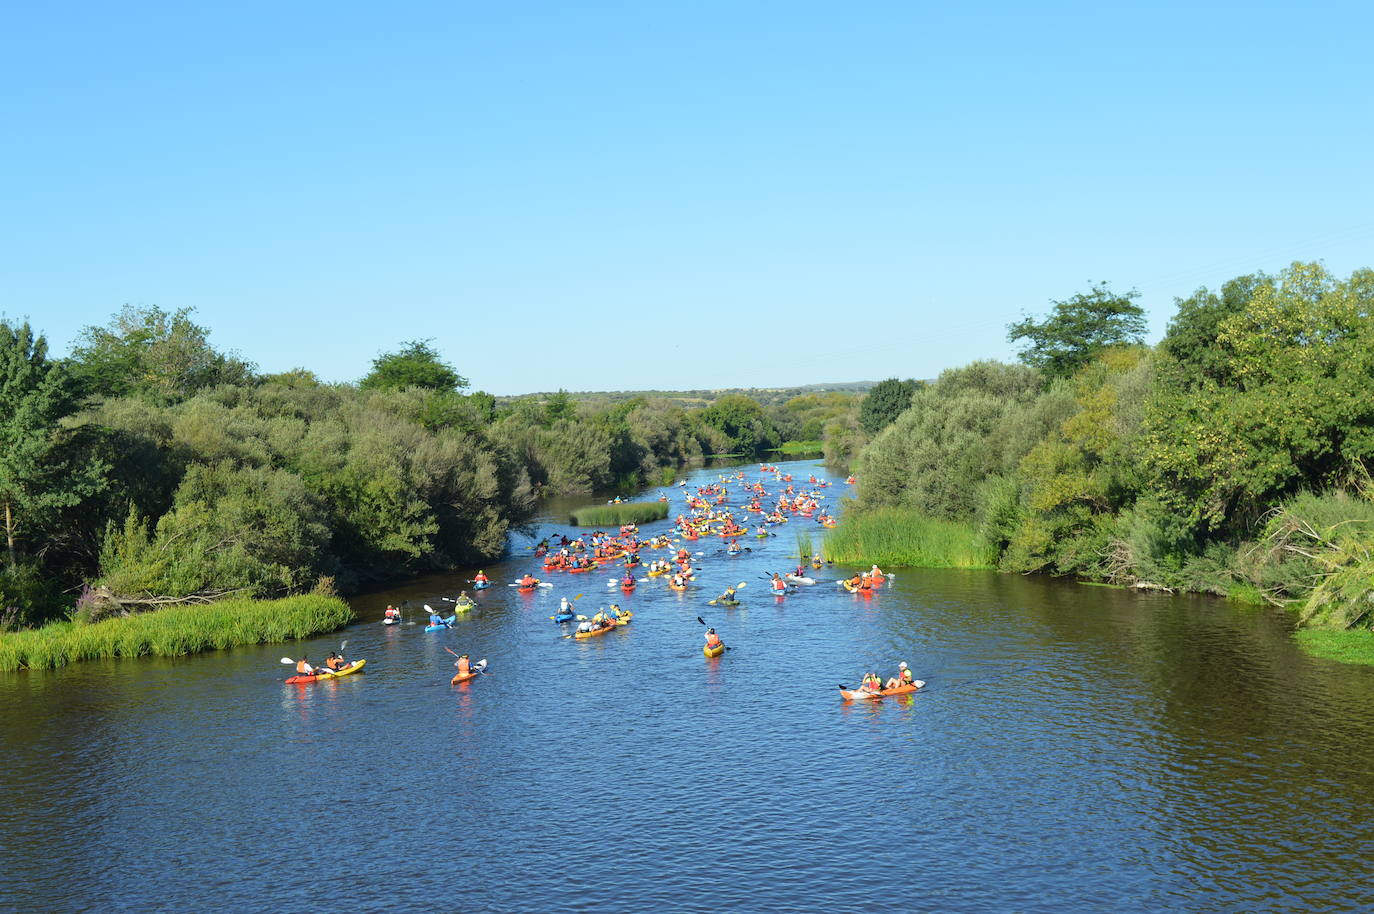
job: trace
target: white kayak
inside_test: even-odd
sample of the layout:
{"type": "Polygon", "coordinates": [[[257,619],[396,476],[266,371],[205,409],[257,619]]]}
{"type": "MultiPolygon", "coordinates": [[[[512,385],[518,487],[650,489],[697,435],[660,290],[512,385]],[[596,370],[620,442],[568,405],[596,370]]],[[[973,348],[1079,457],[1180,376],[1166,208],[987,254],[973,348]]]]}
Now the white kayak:
{"type": "Polygon", "coordinates": [[[800,584],[811,585],[816,583],[814,578],[794,575],[789,573],[785,575],[785,579],[790,582],[800,584]]]}

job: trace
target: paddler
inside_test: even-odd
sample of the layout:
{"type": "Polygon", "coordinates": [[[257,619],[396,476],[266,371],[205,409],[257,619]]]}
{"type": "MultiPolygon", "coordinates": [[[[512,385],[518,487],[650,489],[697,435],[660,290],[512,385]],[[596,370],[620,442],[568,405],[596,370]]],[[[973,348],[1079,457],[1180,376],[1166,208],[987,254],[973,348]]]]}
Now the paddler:
{"type": "Polygon", "coordinates": [[[567,597],[565,596],[561,598],[559,606],[558,612],[565,615],[571,613],[572,609],[572,605],[567,597]]]}
{"type": "Polygon", "coordinates": [[[459,656],[454,665],[457,669],[458,675],[467,675],[471,673],[471,664],[468,653],[459,656]]]}
{"type": "Polygon", "coordinates": [[[627,572],[621,582],[622,588],[627,589],[633,589],[636,585],[636,580],[632,572],[628,571],[627,572]]]}
{"type": "Polygon", "coordinates": [[[717,598],[717,602],[728,603],[735,601],[736,589],[729,586],[721,596],[717,598]]]}
{"type": "Polygon", "coordinates": [[[905,686],[913,684],[913,679],[907,663],[904,661],[899,664],[899,671],[898,675],[887,680],[884,688],[889,689],[900,686],[905,686]]]}
{"type": "Polygon", "coordinates": [[[473,582],[475,584],[488,584],[489,580],[483,571],[479,571],[474,577],[473,582]]]}
{"type": "Polygon", "coordinates": [[[727,554],[732,555],[739,555],[742,551],[738,541],[732,541],[727,548],[727,554]]]}
{"type": "Polygon", "coordinates": [[[709,648],[713,648],[722,643],[714,628],[708,628],[705,635],[706,647],[709,648]]]}
{"type": "Polygon", "coordinates": [[[325,662],[326,667],[333,672],[338,672],[345,664],[342,658],[332,651],[331,651],[325,662]]]}
{"type": "Polygon", "coordinates": [[[787,585],[785,581],[780,577],[778,573],[774,573],[770,582],[770,586],[775,594],[785,592],[787,585]]]}
{"type": "Polygon", "coordinates": [[[387,605],[385,612],[385,618],[390,620],[401,621],[401,614],[399,609],[391,605],[387,605]]]}
{"type": "Polygon", "coordinates": [[[538,585],[539,581],[527,572],[519,582],[519,586],[526,589],[534,587],[538,585]]]}
{"type": "Polygon", "coordinates": [[[309,663],[307,654],[303,656],[296,664],[297,674],[306,676],[317,675],[316,669],[309,663]]]}

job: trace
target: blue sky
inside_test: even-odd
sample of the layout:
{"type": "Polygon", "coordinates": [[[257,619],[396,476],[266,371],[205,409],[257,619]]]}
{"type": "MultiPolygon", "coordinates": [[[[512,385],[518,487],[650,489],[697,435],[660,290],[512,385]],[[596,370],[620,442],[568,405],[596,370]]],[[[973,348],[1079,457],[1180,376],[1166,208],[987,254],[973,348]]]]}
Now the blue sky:
{"type": "Polygon", "coordinates": [[[303,366],[334,382],[359,379],[378,353],[426,337],[478,388],[505,395],[536,390],[772,386],[935,374],[980,357],[1012,358],[1005,324],[1103,280],[1140,291],[1157,339],[1180,297],[1242,273],[1318,258],[1339,275],[1374,264],[1374,71],[1368,49],[1374,14],[1369,4],[837,3],[245,3],[29,5],[9,10],[1,36],[0,311],[32,320],[59,353],[126,303],[193,309],[216,343],[274,371],[303,366]]]}

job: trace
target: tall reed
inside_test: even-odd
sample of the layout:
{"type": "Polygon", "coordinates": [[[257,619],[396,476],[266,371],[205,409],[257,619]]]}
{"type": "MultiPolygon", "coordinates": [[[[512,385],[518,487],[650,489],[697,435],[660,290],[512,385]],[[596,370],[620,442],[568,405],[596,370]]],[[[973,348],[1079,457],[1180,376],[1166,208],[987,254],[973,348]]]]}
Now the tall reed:
{"type": "Polygon", "coordinates": [[[151,655],[176,656],[244,644],[282,642],[336,629],[354,619],[352,609],[337,597],[309,594],[267,601],[240,598],[204,605],[175,607],[92,623],[60,622],[33,630],[0,635],[0,671],[53,668],[80,660],[151,655]]]}
{"type": "Polygon", "coordinates": [[[666,518],[670,507],[667,502],[651,501],[649,502],[627,502],[581,508],[572,511],[570,521],[574,526],[608,526],[632,523],[637,524],[666,518]]]}
{"type": "Polygon", "coordinates": [[[927,517],[911,509],[889,507],[863,512],[846,512],[838,527],[826,534],[824,549],[827,559],[844,564],[872,564],[898,566],[944,568],[995,568],[997,556],[995,549],[980,538],[972,524],[927,517]]]}

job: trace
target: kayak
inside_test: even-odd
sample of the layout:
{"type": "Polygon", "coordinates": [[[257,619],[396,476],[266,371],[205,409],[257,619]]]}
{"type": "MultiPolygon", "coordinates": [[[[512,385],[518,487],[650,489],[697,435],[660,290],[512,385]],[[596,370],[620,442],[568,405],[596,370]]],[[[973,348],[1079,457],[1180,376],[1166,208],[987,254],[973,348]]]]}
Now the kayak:
{"type": "Polygon", "coordinates": [[[727,600],[719,599],[715,602],[719,605],[732,607],[741,605],[741,601],[737,600],[727,600]]]}
{"type": "Polygon", "coordinates": [[[810,577],[800,576],[792,574],[786,574],[785,579],[791,582],[801,584],[811,585],[815,584],[815,579],[810,577]]]}
{"type": "Polygon", "coordinates": [[[480,671],[476,670],[472,670],[466,674],[458,673],[453,676],[451,680],[451,684],[457,684],[468,681],[475,678],[480,675],[480,671]]]}
{"type": "Polygon", "coordinates": [[[579,640],[602,635],[617,628],[628,624],[633,616],[630,612],[622,613],[621,620],[607,627],[594,629],[589,632],[575,632],[574,637],[579,640]]]}
{"type": "Polygon", "coordinates": [[[575,613],[570,612],[568,613],[557,613],[553,618],[555,622],[560,624],[572,621],[575,617],[575,613]]]}
{"type": "Polygon", "coordinates": [[[850,690],[840,689],[842,700],[871,700],[896,695],[907,694],[917,691],[923,687],[925,682],[921,680],[913,680],[912,684],[900,686],[890,689],[886,689],[876,692],[869,692],[858,690],[850,690]]]}
{"type": "Polygon", "coordinates": [[[633,592],[636,586],[635,584],[622,584],[620,588],[624,593],[629,593],[633,592]]]}
{"type": "Polygon", "coordinates": [[[539,582],[528,585],[522,584],[517,585],[520,592],[530,592],[540,587],[539,582]]]}
{"type": "Polygon", "coordinates": [[[425,631],[428,632],[436,631],[450,627],[456,619],[456,614],[455,614],[443,620],[440,624],[430,624],[426,626],[425,631]]]}
{"type": "Polygon", "coordinates": [[[471,609],[476,604],[473,602],[459,602],[455,601],[455,612],[465,612],[471,609]]]}
{"type": "Polygon", "coordinates": [[[871,595],[871,588],[865,588],[861,586],[854,586],[848,580],[840,582],[845,589],[851,593],[860,593],[860,592],[871,595]]]}
{"type": "Polygon", "coordinates": [[[720,642],[713,646],[703,646],[703,652],[704,656],[711,658],[719,656],[724,653],[726,648],[723,642],[720,642]]]}
{"type": "Polygon", "coordinates": [[[473,582],[473,589],[478,590],[485,589],[491,586],[489,581],[483,581],[481,582],[473,582]]]}
{"type": "Polygon", "coordinates": [[[679,586],[674,584],[670,581],[667,586],[672,590],[681,592],[687,589],[686,585],[679,586]]]}
{"type": "Polygon", "coordinates": [[[333,679],[360,671],[365,664],[366,660],[358,660],[351,663],[340,671],[334,673],[324,672],[318,672],[312,675],[295,675],[284,681],[288,684],[304,684],[322,680],[333,679]]]}
{"type": "Polygon", "coordinates": [[[396,618],[385,618],[382,620],[382,624],[387,625],[392,625],[399,624],[401,620],[396,618]]]}

